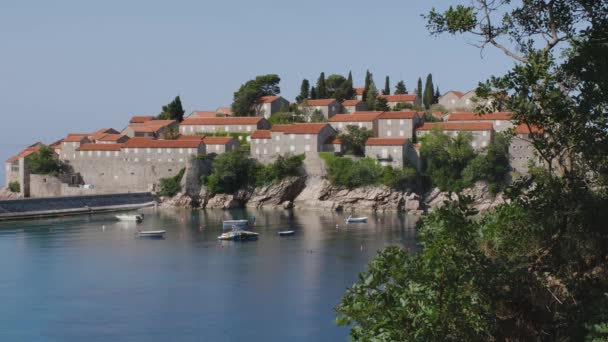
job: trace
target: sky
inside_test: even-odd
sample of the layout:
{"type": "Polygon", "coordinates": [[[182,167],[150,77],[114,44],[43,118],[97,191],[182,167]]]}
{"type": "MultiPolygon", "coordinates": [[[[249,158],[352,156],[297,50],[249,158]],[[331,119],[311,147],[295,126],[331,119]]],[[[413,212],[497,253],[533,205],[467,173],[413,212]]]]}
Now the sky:
{"type": "MultiPolygon", "coordinates": [[[[93,1],[71,0],[0,0],[0,160],[5,160],[36,140],[49,143],[63,137],[69,132],[91,132],[103,127],[123,129],[132,115],[155,115],[178,94],[187,113],[193,110],[211,110],[231,104],[233,92],[244,82],[261,74],[275,73],[281,77],[281,94],[292,102],[297,94],[303,77],[315,83],[320,71],[347,75],[352,69],[355,86],[362,86],[366,69],[372,71],[377,87],[384,87],[384,76],[390,76],[392,88],[398,80],[404,80],[409,91],[413,91],[419,76],[424,80],[429,72],[442,93],[448,90],[469,90],[492,75],[500,75],[512,66],[512,62],[498,51],[487,48],[482,55],[464,36],[430,36],[421,15],[434,7],[444,9],[456,1],[440,0],[385,0],[381,2],[350,0],[310,0],[306,1],[272,0],[241,1],[177,0],[169,1],[147,0],[115,0],[93,1]]],[[[0,185],[4,184],[4,167],[0,171],[0,185]]]]}

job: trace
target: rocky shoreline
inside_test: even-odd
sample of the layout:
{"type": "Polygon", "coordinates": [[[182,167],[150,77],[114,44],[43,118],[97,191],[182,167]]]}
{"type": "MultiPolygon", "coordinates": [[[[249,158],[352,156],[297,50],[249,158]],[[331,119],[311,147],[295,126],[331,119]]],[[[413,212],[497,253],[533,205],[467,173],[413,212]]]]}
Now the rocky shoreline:
{"type": "MultiPolygon", "coordinates": [[[[450,193],[442,192],[436,188],[425,193],[420,194],[410,191],[397,191],[385,186],[369,186],[352,189],[332,186],[328,180],[320,177],[310,177],[303,176],[287,178],[275,184],[239,191],[232,194],[220,194],[212,195],[203,187],[198,194],[190,194],[181,193],[171,198],[161,198],[161,206],[168,207],[174,207],[216,209],[258,208],[273,209],[316,209],[338,211],[399,212],[407,212],[411,214],[424,214],[442,206],[449,197],[450,193]]],[[[492,197],[485,183],[479,181],[474,187],[464,190],[462,194],[470,196],[474,199],[473,206],[481,212],[491,209],[505,202],[502,193],[492,197]]],[[[452,198],[456,198],[456,194],[451,194],[452,198]]]]}

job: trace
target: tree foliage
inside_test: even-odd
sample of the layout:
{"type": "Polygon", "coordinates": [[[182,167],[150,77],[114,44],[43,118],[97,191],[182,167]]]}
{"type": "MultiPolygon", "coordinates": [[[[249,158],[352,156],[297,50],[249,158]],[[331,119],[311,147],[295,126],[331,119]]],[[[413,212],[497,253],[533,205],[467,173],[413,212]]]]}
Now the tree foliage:
{"type": "Polygon", "coordinates": [[[357,126],[353,125],[348,125],[343,133],[340,134],[339,137],[342,141],[343,146],[346,152],[359,156],[365,155],[365,145],[368,139],[374,136],[373,132],[364,127],[361,128],[357,126]]]}
{"type": "Polygon", "coordinates": [[[407,89],[403,80],[401,80],[396,84],[394,94],[397,95],[406,94],[408,93],[407,89]]]}
{"type": "Polygon", "coordinates": [[[232,110],[236,116],[255,116],[259,114],[260,106],[259,99],[264,96],[272,96],[280,94],[280,89],[279,85],[281,78],[275,74],[269,74],[258,76],[254,80],[250,80],[245,83],[234,93],[232,106],[232,110]]]}
{"type": "Polygon", "coordinates": [[[389,76],[386,76],[385,81],[385,83],[383,93],[385,95],[390,95],[390,80],[389,76]]]}
{"type": "Polygon", "coordinates": [[[417,85],[415,92],[416,96],[415,105],[420,106],[424,105],[423,104],[423,95],[422,82],[421,78],[418,78],[417,85]]]}
{"type": "Polygon", "coordinates": [[[38,151],[27,156],[25,158],[26,167],[29,169],[32,174],[41,174],[45,175],[49,174],[51,175],[59,173],[61,167],[53,149],[47,146],[41,146],[38,151]]]}
{"type": "Polygon", "coordinates": [[[181,191],[182,187],[181,185],[181,181],[185,173],[185,168],[182,168],[176,176],[167,178],[160,178],[160,188],[159,195],[162,196],[172,197],[181,191]]]}
{"type": "Polygon", "coordinates": [[[424,107],[428,109],[435,102],[434,99],[435,97],[434,92],[434,88],[435,90],[433,83],[432,74],[428,74],[426,81],[424,90],[423,95],[423,101],[424,107]]]}
{"type": "Polygon", "coordinates": [[[310,96],[310,87],[309,82],[307,79],[303,79],[300,89],[300,93],[296,98],[296,102],[299,103],[300,103],[304,100],[309,98],[310,96]]]}
{"type": "Polygon", "coordinates": [[[11,181],[8,186],[9,191],[13,192],[14,193],[19,193],[20,191],[20,185],[19,181],[11,181]]]}
{"type": "Polygon", "coordinates": [[[324,99],[328,98],[328,94],[326,85],[325,76],[324,72],[321,72],[316,85],[316,94],[318,99],[324,99]]]}
{"type": "Polygon", "coordinates": [[[168,120],[175,120],[179,122],[183,121],[183,118],[185,111],[183,110],[181,100],[179,96],[176,96],[174,100],[168,104],[162,107],[162,111],[157,117],[157,119],[168,120]]]}

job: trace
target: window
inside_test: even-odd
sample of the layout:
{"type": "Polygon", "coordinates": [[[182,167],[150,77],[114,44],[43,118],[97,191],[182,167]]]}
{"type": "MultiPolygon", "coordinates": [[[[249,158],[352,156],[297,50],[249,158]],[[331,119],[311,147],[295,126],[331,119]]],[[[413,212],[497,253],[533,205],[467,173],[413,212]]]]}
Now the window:
{"type": "Polygon", "coordinates": [[[306,134],[305,136],[306,137],[304,138],[309,140],[311,137],[311,135],[310,134],[306,134]]]}
{"type": "Polygon", "coordinates": [[[194,132],[194,126],[190,126],[190,132],[194,132]]]}
{"type": "Polygon", "coordinates": [[[382,158],[388,158],[388,149],[384,148],[382,150],[382,158]]]}
{"type": "Polygon", "coordinates": [[[158,148],[157,151],[158,154],[161,154],[162,153],[162,149],[160,148],[158,148]]]}
{"type": "Polygon", "coordinates": [[[472,143],[472,147],[476,147],[477,144],[474,140],[472,143]]]}
{"type": "Polygon", "coordinates": [[[291,152],[295,151],[295,146],[294,145],[290,145],[290,150],[291,152]]]}
{"type": "Polygon", "coordinates": [[[390,125],[388,126],[392,125],[392,120],[388,119],[390,120],[387,120],[387,125],[390,125]]]}
{"type": "Polygon", "coordinates": [[[276,141],[279,141],[280,140],[280,136],[278,134],[276,137],[276,141]]]}
{"type": "Polygon", "coordinates": [[[393,150],[393,154],[394,152],[396,155],[397,151],[397,148],[394,148],[393,150]]]}
{"type": "Polygon", "coordinates": [[[218,151],[219,151],[220,147],[220,146],[216,144],[215,146],[215,150],[218,151]]]}
{"type": "Polygon", "coordinates": [[[387,132],[387,136],[390,136],[388,137],[392,136],[392,133],[389,129],[387,132]]]}
{"type": "Polygon", "coordinates": [[[110,156],[110,151],[106,151],[106,156],[110,156]]]}
{"type": "Polygon", "coordinates": [[[179,154],[183,154],[184,150],[183,152],[183,148],[179,148],[179,154]]]}
{"type": "Polygon", "coordinates": [[[138,153],[138,148],[134,148],[134,153],[138,154],[136,153],[138,153]]]}
{"type": "Polygon", "coordinates": [[[129,148],[125,148],[124,150],[126,154],[129,154],[129,148]]]}
{"type": "Polygon", "coordinates": [[[487,142],[485,140],[483,143],[482,141],[482,146],[485,147],[487,146],[487,142]]]}
{"type": "Polygon", "coordinates": [[[338,125],[339,130],[340,129],[343,128],[343,123],[340,122],[338,125]]]}
{"type": "Polygon", "coordinates": [[[290,140],[294,140],[295,139],[295,135],[294,134],[290,134],[289,138],[290,136],[290,140]]]}
{"type": "Polygon", "coordinates": [[[483,137],[487,136],[487,131],[483,131],[482,134],[482,136],[485,136],[483,137]]]}
{"type": "Polygon", "coordinates": [[[228,132],[230,131],[230,126],[225,126],[225,131],[228,132]]]}
{"type": "Polygon", "coordinates": [[[310,145],[305,145],[305,151],[308,152],[310,151],[310,145]]]}
{"type": "Polygon", "coordinates": [[[92,156],[92,151],[88,151],[88,156],[92,156]]]}
{"type": "Polygon", "coordinates": [[[404,136],[404,131],[402,130],[399,131],[399,136],[403,136],[402,137],[404,136]]]}
{"type": "Polygon", "coordinates": [[[170,154],[171,153],[171,149],[167,148],[166,151],[166,153],[170,154]]]}
{"type": "Polygon", "coordinates": [[[260,152],[259,148],[256,148],[255,150],[255,154],[259,155],[260,153],[260,152]]]}
{"type": "Polygon", "coordinates": [[[275,150],[278,154],[280,151],[280,147],[276,147],[275,150]]]}
{"type": "Polygon", "coordinates": [[[263,154],[267,154],[267,150],[265,147],[263,150],[263,154]]]}
{"type": "Polygon", "coordinates": [[[85,151],[80,151],[79,155],[80,153],[80,156],[83,156],[84,152],[85,151]]]}
{"type": "Polygon", "coordinates": [[[267,139],[263,139],[263,144],[267,144],[268,140],[267,142],[267,139]]]}
{"type": "Polygon", "coordinates": [[[193,154],[194,152],[195,151],[191,148],[189,148],[188,151],[189,154],[193,154]]]}
{"type": "Polygon", "coordinates": [[[247,132],[250,132],[251,130],[251,126],[247,126],[246,128],[247,132]]]}
{"type": "Polygon", "coordinates": [[[116,158],[119,154],[119,152],[117,151],[115,151],[114,156],[116,156],[116,158]]]}
{"type": "Polygon", "coordinates": [[[496,126],[500,126],[501,125],[501,121],[500,120],[496,120],[495,123],[496,126]]]}
{"type": "Polygon", "coordinates": [[[400,125],[403,125],[404,124],[404,120],[402,118],[399,122],[400,125]]]}

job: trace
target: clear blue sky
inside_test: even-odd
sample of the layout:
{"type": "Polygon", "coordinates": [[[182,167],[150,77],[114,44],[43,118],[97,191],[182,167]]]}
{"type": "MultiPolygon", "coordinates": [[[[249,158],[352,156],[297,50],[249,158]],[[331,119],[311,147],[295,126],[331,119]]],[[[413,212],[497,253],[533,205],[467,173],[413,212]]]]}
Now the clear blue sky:
{"type": "MultiPolygon", "coordinates": [[[[513,62],[490,48],[482,55],[462,37],[433,37],[428,34],[422,14],[433,6],[444,8],[450,2],[435,0],[386,0],[379,3],[355,0],[343,1],[230,0],[212,1],[105,0],[101,1],[63,0],[44,1],[0,1],[0,108],[2,119],[0,139],[0,157],[3,161],[26,145],[39,140],[47,143],[62,137],[69,132],[90,132],[102,127],[123,128],[131,115],[157,114],[162,106],[179,94],[186,110],[213,110],[219,106],[230,105],[233,93],[241,83],[260,74],[275,73],[281,75],[282,95],[291,101],[296,96],[303,77],[315,82],[319,72],[345,74],[352,70],[356,85],[361,85],[366,68],[372,70],[377,85],[382,88],[386,74],[391,77],[392,85],[402,78],[411,92],[418,77],[425,78],[429,71],[442,92],[450,89],[469,90],[488,76],[506,71],[513,62]]],[[[3,166],[0,170],[0,184],[4,184],[3,166]]]]}

